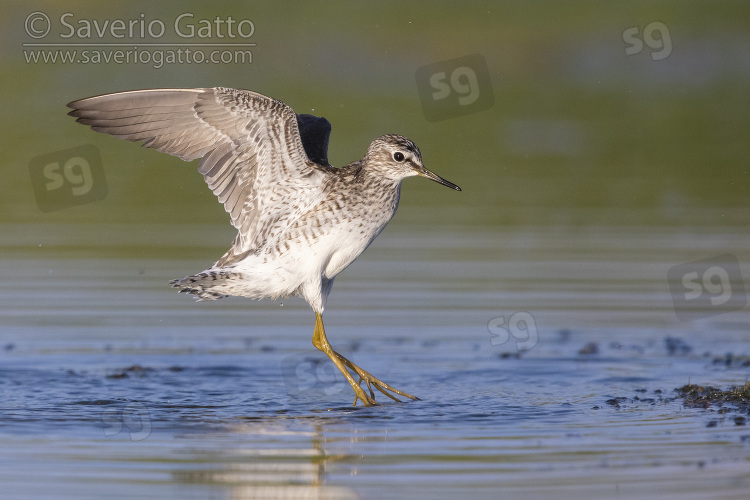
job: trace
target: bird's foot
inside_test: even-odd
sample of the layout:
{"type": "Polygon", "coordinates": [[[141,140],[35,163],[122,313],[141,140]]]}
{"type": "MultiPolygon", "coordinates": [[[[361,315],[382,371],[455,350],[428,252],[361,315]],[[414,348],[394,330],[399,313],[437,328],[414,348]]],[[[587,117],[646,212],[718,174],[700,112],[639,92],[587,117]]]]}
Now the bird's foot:
{"type": "Polygon", "coordinates": [[[355,399],[353,405],[356,406],[358,400],[361,400],[365,406],[373,406],[378,404],[373,390],[373,386],[387,396],[397,402],[402,402],[390,392],[414,400],[420,400],[417,397],[399,390],[382,381],[353,363],[343,356],[334,351],[334,353],[342,363],[354,372],[359,378],[358,382],[352,385],[355,392],[355,399]],[[360,384],[364,381],[370,394],[368,396],[360,384]]]}

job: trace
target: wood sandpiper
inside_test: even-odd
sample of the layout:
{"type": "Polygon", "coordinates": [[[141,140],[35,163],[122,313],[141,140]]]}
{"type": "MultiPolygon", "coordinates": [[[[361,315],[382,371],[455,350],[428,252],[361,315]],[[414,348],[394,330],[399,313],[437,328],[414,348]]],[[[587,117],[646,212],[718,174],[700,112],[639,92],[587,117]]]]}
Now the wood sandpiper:
{"type": "Polygon", "coordinates": [[[401,181],[410,176],[423,176],[460,192],[460,188],[425,168],[419,148],[410,140],[400,135],[384,135],[372,141],[363,159],[337,169],[328,164],[327,153],[331,125],[326,119],[296,112],[282,102],[251,91],[226,88],[161,89],[121,92],[86,98],[69,103],[70,114],[93,130],[131,141],[144,141],[143,145],[189,161],[200,158],[198,170],[231,217],[231,222],[238,232],[231,247],[213,266],[202,272],[169,283],[200,300],[213,300],[232,295],[260,299],[266,297],[274,299],[295,295],[303,297],[313,309],[316,319],[312,342],[315,347],[326,354],[346,378],[355,393],[354,405],[361,400],[365,406],[377,405],[373,387],[397,402],[396,394],[414,400],[419,398],[394,388],[354,364],[331,348],[321,318],[336,275],[350,265],[368,246],[394,216],[399,201],[401,181]]]}

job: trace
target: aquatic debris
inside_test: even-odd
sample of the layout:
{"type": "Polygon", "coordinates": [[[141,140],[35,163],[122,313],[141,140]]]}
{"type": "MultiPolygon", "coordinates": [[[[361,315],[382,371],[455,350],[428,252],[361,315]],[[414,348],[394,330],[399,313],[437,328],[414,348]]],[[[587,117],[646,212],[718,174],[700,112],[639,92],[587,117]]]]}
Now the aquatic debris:
{"type": "Polygon", "coordinates": [[[731,353],[728,353],[723,356],[715,356],[712,360],[712,365],[723,365],[729,368],[742,368],[750,366],[750,356],[742,355],[735,355],[731,353]]]}
{"type": "Polygon", "coordinates": [[[514,352],[516,353],[510,352],[503,352],[498,354],[499,359],[510,359],[508,358],[519,359],[521,356],[521,352],[514,352]]]}
{"type": "Polygon", "coordinates": [[[692,347],[683,340],[677,337],[673,337],[667,336],[665,339],[665,345],[669,356],[682,355],[688,355],[692,351],[692,347]]]}
{"type": "Polygon", "coordinates": [[[599,352],[599,348],[597,343],[595,342],[589,342],[583,346],[578,352],[579,355],[585,355],[598,354],[599,352]]]}
{"type": "Polygon", "coordinates": [[[627,401],[627,397],[616,397],[605,401],[605,403],[616,408],[620,408],[620,403],[623,402],[627,401]]]}
{"type": "Polygon", "coordinates": [[[125,368],[120,371],[106,376],[107,379],[120,379],[127,378],[131,375],[142,377],[148,372],[154,371],[154,368],[144,367],[138,364],[137,364],[129,367],[125,368]]]}
{"type": "Polygon", "coordinates": [[[750,382],[746,382],[743,386],[733,387],[727,390],[722,390],[712,386],[703,386],[692,384],[688,384],[675,390],[683,399],[685,406],[691,407],[708,408],[712,406],[722,406],[726,404],[732,405],[741,410],[746,410],[750,409],[750,382]]]}

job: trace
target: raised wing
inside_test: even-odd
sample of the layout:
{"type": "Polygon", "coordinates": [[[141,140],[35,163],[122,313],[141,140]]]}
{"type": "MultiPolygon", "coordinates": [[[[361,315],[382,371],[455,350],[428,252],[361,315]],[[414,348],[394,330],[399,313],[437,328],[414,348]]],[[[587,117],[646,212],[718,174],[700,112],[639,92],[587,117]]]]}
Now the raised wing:
{"type": "Polygon", "coordinates": [[[81,99],[67,104],[75,110],[69,113],[82,124],[91,126],[93,130],[131,141],[144,141],[143,146],[156,149],[189,161],[200,158],[199,172],[230,215],[232,223],[239,232],[234,246],[222,260],[232,260],[230,253],[238,256],[261,247],[268,238],[276,236],[300,215],[308,210],[324,197],[324,188],[328,177],[327,152],[327,132],[324,144],[311,137],[322,134],[327,123],[305,118],[300,122],[310,130],[307,154],[298,127],[298,118],[312,115],[296,115],[293,110],[282,102],[251,91],[226,88],[160,89],[123,92],[81,99]],[[324,162],[321,166],[308,157],[324,162]]]}

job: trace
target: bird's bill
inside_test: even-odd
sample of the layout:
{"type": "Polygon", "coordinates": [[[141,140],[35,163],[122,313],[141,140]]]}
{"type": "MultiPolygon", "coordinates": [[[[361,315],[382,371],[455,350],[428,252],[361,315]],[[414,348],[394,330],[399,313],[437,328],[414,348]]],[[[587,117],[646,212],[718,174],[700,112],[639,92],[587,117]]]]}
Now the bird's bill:
{"type": "Polygon", "coordinates": [[[452,183],[441,177],[429,170],[423,167],[416,170],[418,175],[434,181],[457,191],[461,191],[460,187],[452,183]]]}

